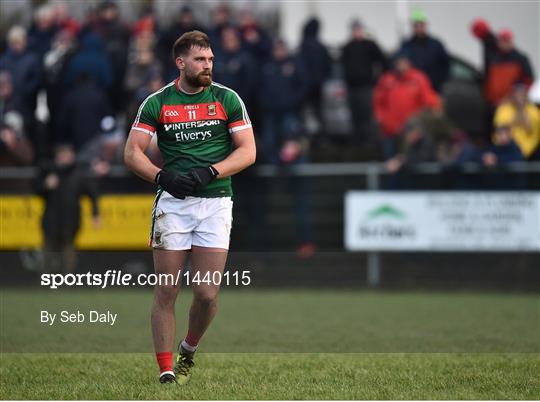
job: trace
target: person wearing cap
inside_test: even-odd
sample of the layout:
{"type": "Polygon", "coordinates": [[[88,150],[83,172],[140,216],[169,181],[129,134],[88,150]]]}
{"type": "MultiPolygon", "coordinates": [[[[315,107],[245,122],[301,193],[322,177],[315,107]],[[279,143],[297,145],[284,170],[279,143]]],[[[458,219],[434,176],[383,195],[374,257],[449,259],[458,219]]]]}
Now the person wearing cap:
{"type": "Polygon", "coordinates": [[[351,25],[351,35],[349,40],[342,49],[341,54],[341,61],[344,71],[344,76],[347,87],[348,104],[350,109],[353,123],[354,138],[363,141],[369,139],[372,129],[373,116],[371,104],[373,88],[379,75],[383,73],[388,67],[388,62],[377,43],[369,37],[361,21],[355,19],[351,25]]]}
{"type": "Polygon", "coordinates": [[[400,51],[406,54],[416,68],[422,71],[428,76],[432,86],[439,93],[442,89],[443,85],[447,80],[449,76],[450,60],[449,56],[442,42],[429,34],[427,28],[427,16],[422,10],[414,9],[411,15],[411,19],[413,31],[413,35],[402,43],[400,51]]]}
{"type": "Polygon", "coordinates": [[[534,78],[530,63],[526,55],[515,49],[513,32],[509,29],[505,28],[498,31],[496,36],[497,40],[497,51],[490,53],[487,61],[485,82],[484,83],[484,93],[487,100],[492,107],[495,107],[508,96],[512,93],[513,84],[517,81],[521,81],[525,85],[527,89],[531,86],[534,78]]]}
{"type": "Polygon", "coordinates": [[[538,158],[540,151],[540,112],[533,103],[528,102],[527,95],[527,89],[524,83],[520,82],[516,82],[513,87],[512,96],[506,101],[499,105],[495,112],[494,123],[495,127],[508,127],[512,137],[519,148],[524,158],[529,159],[538,158]]]}

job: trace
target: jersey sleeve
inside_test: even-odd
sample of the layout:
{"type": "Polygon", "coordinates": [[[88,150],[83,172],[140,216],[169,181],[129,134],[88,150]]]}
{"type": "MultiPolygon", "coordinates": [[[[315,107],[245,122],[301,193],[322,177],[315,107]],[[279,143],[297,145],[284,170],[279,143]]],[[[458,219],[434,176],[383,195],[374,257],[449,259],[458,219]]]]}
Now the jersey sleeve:
{"type": "Polygon", "coordinates": [[[160,110],[159,101],[156,96],[152,96],[146,98],[140,106],[131,129],[143,132],[152,136],[154,135],[157,129],[160,110]]]}
{"type": "Polygon", "coordinates": [[[231,91],[226,94],[225,100],[225,105],[227,116],[227,125],[228,129],[231,134],[237,131],[252,127],[251,122],[248,115],[247,110],[244,103],[237,93],[231,91]]]}

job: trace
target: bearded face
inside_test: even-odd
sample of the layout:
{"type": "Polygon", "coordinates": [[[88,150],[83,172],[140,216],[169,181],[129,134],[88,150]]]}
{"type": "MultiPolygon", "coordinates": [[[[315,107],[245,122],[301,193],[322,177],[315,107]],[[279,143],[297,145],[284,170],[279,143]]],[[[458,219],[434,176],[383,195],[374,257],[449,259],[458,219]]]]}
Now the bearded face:
{"type": "Polygon", "coordinates": [[[211,85],[212,81],[212,73],[210,69],[205,69],[200,72],[188,71],[190,70],[186,69],[184,71],[186,81],[190,86],[195,87],[206,87],[211,85]]]}
{"type": "Polygon", "coordinates": [[[209,48],[194,47],[190,50],[189,54],[181,58],[181,62],[179,63],[179,67],[184,78],[187,84],[194,88],[207,87],[211,85],[212,81],[212,70],[214,57],[211,49],[209,48]]]}

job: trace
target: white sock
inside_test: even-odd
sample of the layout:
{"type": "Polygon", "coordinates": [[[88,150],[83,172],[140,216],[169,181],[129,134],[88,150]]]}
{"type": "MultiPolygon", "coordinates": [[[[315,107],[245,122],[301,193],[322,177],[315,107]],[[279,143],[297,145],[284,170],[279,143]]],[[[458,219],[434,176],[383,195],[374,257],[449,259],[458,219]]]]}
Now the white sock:
{"type": "Polygon", "coordinates": [[[192,346],[188,344],[184,339],[181,343],[181,347],[188,351],[189,352],[195,352],[197,350],[197,346],[192,346]]]}

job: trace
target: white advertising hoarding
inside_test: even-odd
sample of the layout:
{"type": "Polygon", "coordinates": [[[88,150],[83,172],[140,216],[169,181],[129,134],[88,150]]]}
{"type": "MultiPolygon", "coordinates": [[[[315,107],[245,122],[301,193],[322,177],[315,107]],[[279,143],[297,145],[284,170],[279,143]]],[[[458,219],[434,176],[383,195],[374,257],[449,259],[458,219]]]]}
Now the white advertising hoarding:
{"type": "Polygon", "coordinates": [[[377,192],[351,191],[346,194],[345,203],[345,248],[351,251],[466,251],[540,251],[540,192],[377,192]]]}

